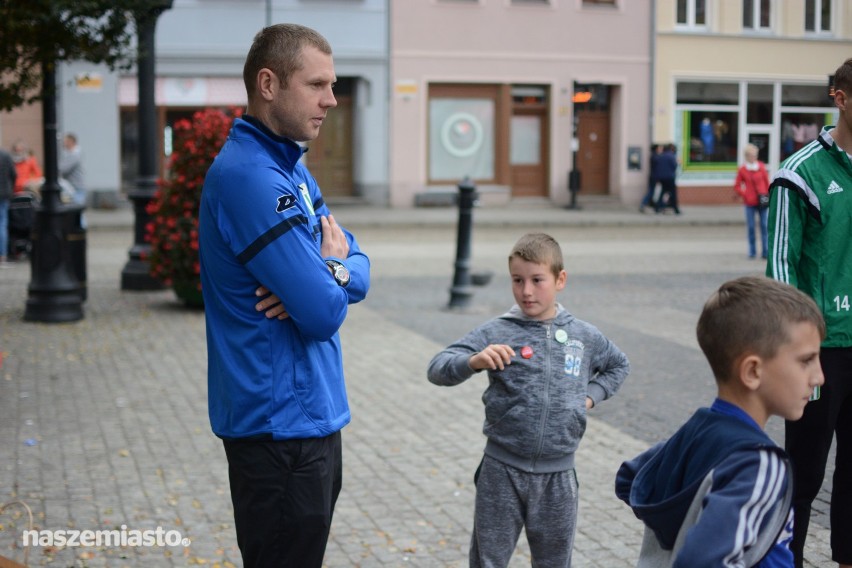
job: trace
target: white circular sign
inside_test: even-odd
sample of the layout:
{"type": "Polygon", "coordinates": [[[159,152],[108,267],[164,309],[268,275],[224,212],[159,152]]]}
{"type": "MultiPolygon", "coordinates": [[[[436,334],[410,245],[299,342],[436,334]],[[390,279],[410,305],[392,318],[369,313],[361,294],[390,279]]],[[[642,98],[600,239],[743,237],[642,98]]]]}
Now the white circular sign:
{"type": "Polygon", "coordinates": [[[440,136],[442,144],[448,153],[459,158],[468,157],[476,153],[482,145],[484,137],[483,128],[478,118],[467,112],[457,112],[448,117],[442,126],[440,136]]]}

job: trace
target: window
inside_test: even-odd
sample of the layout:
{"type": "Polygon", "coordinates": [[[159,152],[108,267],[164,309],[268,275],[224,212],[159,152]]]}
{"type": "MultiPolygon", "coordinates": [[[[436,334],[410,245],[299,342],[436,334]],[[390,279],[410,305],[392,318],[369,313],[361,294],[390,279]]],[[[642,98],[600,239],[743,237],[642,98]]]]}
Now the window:
{"type": "Polygon", "coordinates": [[[475,179],[493,179],[495,175],[495,147],[494,137],[495,105],[493,99],[481,98],[451,98],[434,98],[430,99],[429,118],[430,131],[429,138],[429,176],[431,180],[457,180],[469,176],[475,179]]]}
{"type": "Polygon", "coordinates": [[[532,116],[519,115],[511,117],[510,126],[510,165],[538,165],[541,161],[541,137],[542,121],[540,116],[532,116]]]}
{"type": "Polygon", "coordinates": [[[706,164],[737,163],[738,112],[703,111],[697,112],[686,111],[684,117],[689,139],[689,145],[687,153],[687,165],[706,164]]]}
{"type": "Polygon", "coordinates": [[[762,31],[767,31],[771,29],[771,0],[743,0],[743,28],[747,30],[762,31]]]}
{"type": "Polygon", "coordinates": [[[783,112],[781,116],[782,120],[781,133],[781,160],[785,159],[808,143],[817,138],[822,127],[832,122],[829,114],[813,112],[783,112]]]}
{"type": "Polygon", "coordinates": [[[677,104],[682,106],[681,122],[682,126],[682,156],[684,171],[702,172],[725,171],[736,167],[739,129],[739,101],[740,85],[736,82],[702,82],[684,81],[678,83],[676,89],[677,104]]]}
{"type": "Polygon", "coordinates": [[[797,107],[816,107],[831,106],[831,99],[828,97],[826,88],[822,86],[806,85],[782,84],[782,100],[781,104],[786,107],[792,106],[797,107]]]}
{"type": "Polygon", "coordinates": [[[677,0],[676,7],[676,21],[679,26],[690,27],[702,27],[706,26],[706,0],[677,0]]]}
{"type": "Polygon", "coordinates": [[[831,20],[832,12],[832,0],[806,0],[805,5],[805,30],[809,32],[830,32],[832,24],[831,20]]]}
{"type": "Polygon", "coordinates": [[[749,83],[747,89],[746,123],[751,124],[772,124],[773,99],[773,84],[761,84],[749,83]]]}
{"type": "Polygon", "coordinates": [[[693,82],[679,82],[677,86],[677,104],[701,104],[734,105],[738,104],[739,98],[739,87],[737,83],[693,82]]]}

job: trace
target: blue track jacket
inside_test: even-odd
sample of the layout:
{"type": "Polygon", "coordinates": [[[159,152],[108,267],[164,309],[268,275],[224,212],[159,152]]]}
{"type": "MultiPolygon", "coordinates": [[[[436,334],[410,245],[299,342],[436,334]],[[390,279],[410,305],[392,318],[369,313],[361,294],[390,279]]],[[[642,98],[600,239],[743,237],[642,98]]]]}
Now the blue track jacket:
{"type": "Polygon", "coordinates": [[[615,486],[617,496],[629,505],[646,526],[646,537],[637,567],[717,568],[728,567],[792,568],[794,560],[788,546],[792,536],[792,486],[788,457],[743,410],[718,398],[711,408],[701,408],[668,441],[658,444],[632,460],[623,463],[617,474],[615,486]]]}
{"type": "Polygon", "coordinates": [[[339,330],[347,314],[348,305],[365,299],[369,286],[370,261],[360,250],[354,236],[344,229],[350,246],[349,257],[341,260],[351,274],[350,284],[343,288],[335,282],[320,252],[321,236],[320,217],[329,213],[316,182],[300,159],[304,151],[297,143],[277,136],[252,117],[235,120],[227,141],[205,177],[200,209],[200,262],[207,331],[209,416],[214,433],[221,438],[261,438],[277,440],[327,436],[339,430],[351,420],[343,377],[339,330]],[[280,298],[290,317],[284,320],[268,319],[256,309],[255,289],[262,283],[280,298]]]}

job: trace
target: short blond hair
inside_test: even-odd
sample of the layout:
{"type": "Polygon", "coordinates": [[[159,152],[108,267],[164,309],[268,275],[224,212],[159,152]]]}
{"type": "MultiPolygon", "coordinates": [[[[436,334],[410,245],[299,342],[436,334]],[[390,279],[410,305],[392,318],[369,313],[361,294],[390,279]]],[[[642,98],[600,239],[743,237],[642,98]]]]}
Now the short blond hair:
{"type": "Polygon", "coordinates": [[[564,262],[561,248],[556,240],[552,237],[544,233],[527,233],[518,240],[514,246],[509,256],[509,263],[514,258],[519,258],[526,261],[540,264],[547,265],[557,279],[564,268],[564,262]]]}
{"type": "Polygon", "coordinates": [[[275,74],[284,88],[288,86],[289,80],[293,73],[302,68],[302,50],[307,46],[311,46],[328,55],[332,54],[331,46],[323,36],[313,29],[295,24],[283,23],[266,27],[256,34],[244,64],[243,77],[248,97],[251,102],[255,93],[257,76],[261,69],[267,68],[275,74]]]}

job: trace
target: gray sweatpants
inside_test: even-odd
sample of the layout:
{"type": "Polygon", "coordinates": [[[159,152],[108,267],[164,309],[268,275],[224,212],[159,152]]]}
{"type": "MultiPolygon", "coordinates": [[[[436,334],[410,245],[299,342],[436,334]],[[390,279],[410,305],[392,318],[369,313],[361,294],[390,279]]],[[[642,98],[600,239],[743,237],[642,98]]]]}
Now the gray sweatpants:
{"type": "Polygon", "coordinates": [[[539,568],[570,568],[578,506],[578,486],[575,470],[552,473],[527,473],[485,455],[476,485],[475,516],[469,557],[471,568],[504,568],[508,565],[521,531],[525,527],[532,558],[532,566],[539,568]]]}

